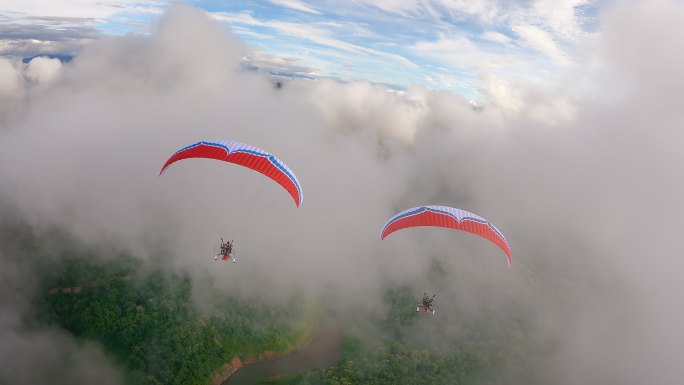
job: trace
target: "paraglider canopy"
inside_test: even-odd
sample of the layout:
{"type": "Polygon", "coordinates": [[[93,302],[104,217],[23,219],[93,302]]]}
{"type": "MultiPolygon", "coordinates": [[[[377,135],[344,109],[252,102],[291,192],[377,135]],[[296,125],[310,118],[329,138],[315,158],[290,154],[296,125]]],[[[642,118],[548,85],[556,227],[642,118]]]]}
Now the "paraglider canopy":
{"type": "Polygon", "coordinates": [[[166,162],[160,172],[160,176],[174,163],[180,160],[191,158],[198,158],[213,159],[236,164],[256,171],[268,177],[281,185],[293,198],[298,208],[303,200],[301,185],[292,170],[276,157],[259,148],[234,141],[220,140],[222,141],[201,141],[182,148],[172,155],[166,162]]]}
{"type": "Polygon", "coordinates": [[[392,233],[398,230],[411,227],[430,226],[456,229],[478,235],[490,241],[503,250],[507,257],[509,267],[511,266],[512,256],[508,243],[502,232],[488,221],[477,215],[467,211],[456,208],[445,206],[428,205],[411,208],[403,211],[393,216],[384,226],[381,233],[381,239],[383,239],[392,233]]]}

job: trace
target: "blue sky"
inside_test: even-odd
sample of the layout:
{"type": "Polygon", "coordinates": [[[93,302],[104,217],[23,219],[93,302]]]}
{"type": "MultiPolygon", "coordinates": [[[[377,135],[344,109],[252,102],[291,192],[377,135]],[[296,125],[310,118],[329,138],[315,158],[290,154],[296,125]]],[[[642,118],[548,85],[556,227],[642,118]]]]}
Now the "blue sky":
{"type": "MultiPolygon", "coordinates": [[[[598,33],[597,13],[601,4],[590,0],[323,0],[194,0],[189,3],[208,12],[217,21],[228,24],[234,32],[252,48],[251,64],[264,69],[313,77],[326,76],[345,80],[368,80],[401,89],[417,84],[430,89],[445,89],[477,100],[482,77],[493,77],[503,80],[547,83],[574,65],[576,48],[598,33]]],[[[9,26],[0,29],[0,54],[12,54],[48,46],[55,53],[63,42],[65,49],[74,50],[75,39],[70,32],[82,39],[92,39],[93,34],[149,33],[150,27],[168,5],[177,1],[145,0],[54,0],[48,3],[37,0],[4,0],[0,6],[0,21],[9,26]],[[42,38],[52,44],[39,44],[42,38]]]]}

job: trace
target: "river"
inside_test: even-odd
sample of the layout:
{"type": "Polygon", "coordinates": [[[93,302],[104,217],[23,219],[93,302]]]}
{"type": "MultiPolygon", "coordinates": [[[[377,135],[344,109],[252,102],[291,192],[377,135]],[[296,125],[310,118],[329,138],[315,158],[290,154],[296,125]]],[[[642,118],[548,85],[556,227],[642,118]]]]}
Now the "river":
{"type": "Polygon", "coordinates": [[[221,385],[253,385],[272,377],[293,374],[318,368],[325,368],[333,365],[338,361],[343,350],[343,334],[340,326],[330,321],[320,326],[317,334],[304,348],[287,356],[270,361],[246,365],[240,368],[221,385]]]}

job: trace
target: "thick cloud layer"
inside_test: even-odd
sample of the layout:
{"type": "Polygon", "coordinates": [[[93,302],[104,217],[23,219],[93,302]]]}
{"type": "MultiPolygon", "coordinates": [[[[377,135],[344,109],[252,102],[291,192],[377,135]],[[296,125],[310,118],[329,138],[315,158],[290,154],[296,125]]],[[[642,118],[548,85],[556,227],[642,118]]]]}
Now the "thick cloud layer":
{"type": "Polygon", "coordinates": [[[166,266],[215,277],[219,285],[233,293],[276,299],[303,290],[334,294],[332,301],[377,313],[383,286],[403,282],[419,289],[440,286],[442,321],[514,304],[534,318],[537,334],[559,346],[539,370],[539,377],[556,383],[631,384],[679,382],[678,348],[684,343],[684,312],[676,296],[684,289],[681,278],[684,265],[675,233],[683,213],[682,144],[684,114],[678,104],[683,56],[676,48],[684,6],[666,1],[615,5],[603,14],[601,39],[586,47],[587,67],[574,69],[565,88],[539,90],[513,84],[502,98],[499,80],[483,77],[494,101],[480,110],[454,94],[412,89],[401,95],[367,83],[343,84],[327,80],[290,80],[279,90],[264,75],[242,71],[238,63],[247,50],[224,28],[187,6],[171,8],[150,37],[131,36],[100,39],[62,67],[35,62],[28,67],[0,60],[0,191],[37,229],[60,225],[86,243],[112,245],[166,266]],[[304,189],[304,204],[298,209],[280,187],[258,174],[218,162],[190,160],[175,165],[162,177],[156,177],[165,159],[177,149],[198,139],[228,138],[257,145],[279,156],[295,171],[304,189]],[[434,229],[404,230],[380,242],[378,233],[385,220],[400,209],[428,203],[453,205],[483,215],[507,234],[515,258],[510,272],[499,249],[475,237],[434,229]],[[216,266],[211,259],[211,249],[221,235],[235,240],[240,264],[216,266]],[[433,257],[446,265],[449,278],[436,283],[427,278],[433,257]]]}

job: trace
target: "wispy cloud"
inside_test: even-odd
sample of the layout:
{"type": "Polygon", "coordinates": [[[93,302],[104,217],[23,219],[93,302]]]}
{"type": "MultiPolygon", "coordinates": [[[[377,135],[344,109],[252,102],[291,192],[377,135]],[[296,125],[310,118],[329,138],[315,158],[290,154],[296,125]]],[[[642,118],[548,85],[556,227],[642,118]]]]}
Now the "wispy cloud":
{"type": "Polygon", "coordinates": [[[481,37],[484,40],[502,44],[508,44],[510,43],[512,39],[506,35],[498,32],[492,31],[487,31],[482,34],[481,37]]]}
{"type": "MultiPolygon", "coordinates": [[[[531,75],[540,70],[549,73],[562,70],[572,61],[573,49],[578,39],[586,34],[585,27],[595,14],[594,0],[355,0],[329,0],[322,2],[303,0],[234,1],[196,0],[192,4],[203,9],[215,19],[229,23],[233,30],[251,46],[271,55],[280,56],[284,62],[297,58],[300,64],[322,75],[350,79],[361,79],[410,87],[414,83],[436,88],[441,85],[458,92],[463,90],[449,86],[460,83],[451,78],[461,76],[464,83],[493,72],[504,79],[513,71],[520,77],[526,72],[531,75]],[[452,79],[448,81],[433,81],[441,77],[452,79]]],[[[12,24],[40,25],[47,28],[68,30],[89,27],[106,34],[123,34],[129,32],[150,33],[144,26],[155,20],[164,7],[176,0],[103,0],[96,3],[85,0],[54,0],[47,5],[38,0],[5,0],[0,5],[0,19],[12,24]]],[[[21,41],[21,45],[29,46],[31,42],[21,41]]]]}
{"type": "Polygon", "coordinates": [[[94,28],[86,25],[68,28],[54,28],[50,26],[7,23],[0,30],[0,55],[11,56],[19,56],[28,57],[41,54],[66,55],[68,56],[76,54],[80,48],[89,42],[94,40],[102,36],[100,32],[94,28]]]}
{"type": "Polygon", "coordinates": [[[3,0],[0,4],[0,15],[10,16],[14,19],[32,17],[56,17],[60,18],[99,19],[103,20],[124,12],[147,13],[160,13],[162,8],[171,2],[167,0],[101,0],[97,1],[81,0],[53,0],[49,1],[33,0],[3,0]]]}
{"type": "Polygon", "coordinates": [[[85,0],[52,0],[48,2],[36,0],[5,0],[0,3],[0,21],[3,25],[0,29],[0,55],[13,56],[31,56],[41,54],[52,54],[73,55],[87,43],[102,36],[108,32],[114,32],[110,26],[119,22],[115,30],[130,29],[145,29],[153,16],[161,14],[163,8],[170,1],[162,0],[101,0],[96,2],[85,0]]]}
{"type": "MultiPolygon", "coordinates": [[[[245,12],[235,14],[228,14],[214,15],[215,19],[227,21],[232,24],[238,24],[262,27],[271,29],[283,35],[296,38],[327,47],[348,52],[365,54],[373,57],[377,57],[391,60],[410,67],[416,67],[417,65],[401,55],[395,53],[384,51],[353,43],[333,37],[333,33],[329,23],[299,23],[276,21],[260,20],[245,12]]],[[[336,27],[340,25],[331,24],[336,27]]]]}
{"type": "Polygon", "coordinates": [[[580,8],[591,4],[592,0],[536,0],[531,8],[524,16],[525,21],[535,24],[539,27],[544,29],[557,38],[571,42],[583,34],[582,25],[588,16],[580,8]]]}
{"type": "Polygon", "coordinates": [[[406,58],[398,54],[383,51],[351,43],[332,37],[329,30],[309,25],[277,22],[268,23],[268,25],[285,34],[308,40],[314,43],[350,52],[363,53],[374,56],[383,57],[407,66],[415,67],[416,65],[406,58]]]}
{"type": "Polygon", "coordinates": [[[490,22],[498,17],[503,13],[502,4],[496,0],[474,0],[470,1],[458,0],[358,0],[353,3],[376,8],[388,13],[398,14],[407,17],[422,19],[443,19],[460,20],[471,17],[488,22],[490,22]]]}
{"type": "Polygon", "coordinates": [[[477,72],[477,71],[498,69],[521,63],[521,60],[515,57],[495,51],[486,49],[476,44],[470,39],[464,36],[443,36],[438,39],[433,41],[420,41],[411,46],[410,49],[415,55],[430,59],[453,68],[459,68],[477,72]]]}
{"type": "Polygon", "coordinates": [[[313,8],[312,8],[302,1],[298,0],[268,0],[272,3],[278,6],[298,11],[315,14],[319,14],[322,13],[313,8]]]}
{"type": "Polygon", "coordinates": [[[318,76],[315,70],[311,67],[303,65],[301,58],[293,57],[285,57],[274,55],[258,50],[253,50],[243,58],[243,64],[250,68],[257,70],[264,70],[276,74],[299,77],[305,77],[309,78],[318,76]]]}
{"type": "Polygon", "coordinates": [[[519,35],[522,40],[522,43],[533,49],[538,51],[552,59],[555,63],[563,65],[569,63],[568,58],[549,33],[539,28],[532,25],[519,25],[512,27],[513,31],[519,35]]]}

